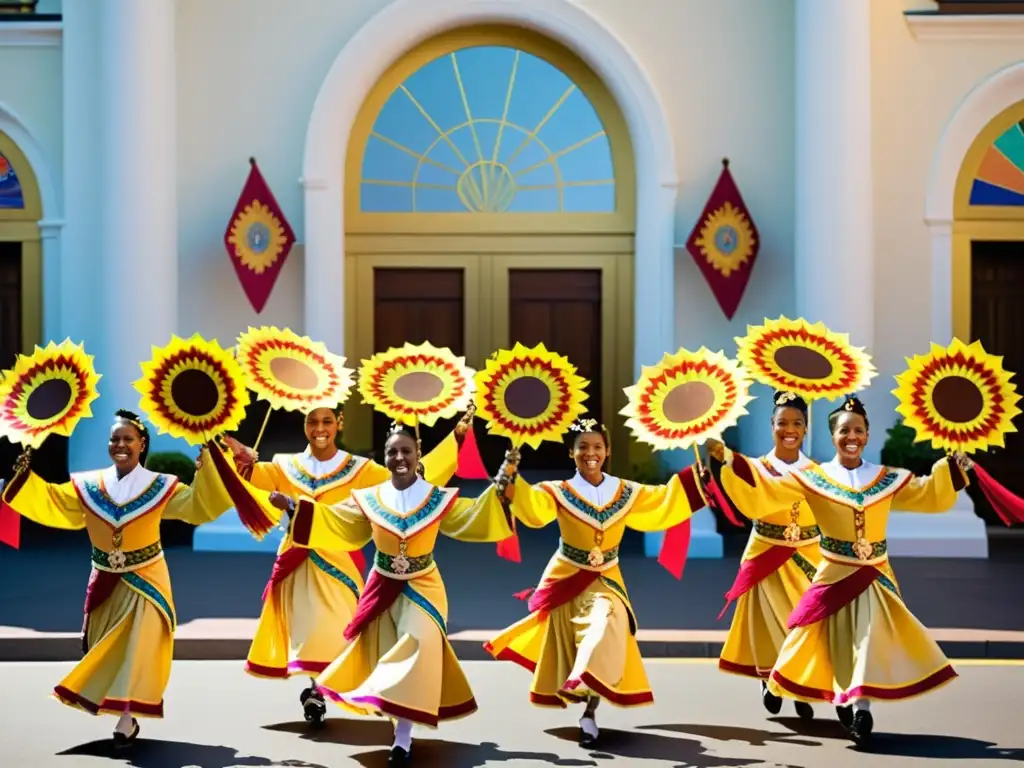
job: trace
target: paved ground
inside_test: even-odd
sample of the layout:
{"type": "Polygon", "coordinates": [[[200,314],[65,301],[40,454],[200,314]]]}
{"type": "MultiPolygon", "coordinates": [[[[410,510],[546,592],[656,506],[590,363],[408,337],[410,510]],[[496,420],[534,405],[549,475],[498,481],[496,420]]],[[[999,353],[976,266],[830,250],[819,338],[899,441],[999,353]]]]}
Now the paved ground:
{"type": "MultiPolygon", "coordinates": [[[[1024,581],[1024,550],[1019,539],[1015,546],[993,547],[990,560],[893,559],[907,603],[926,626],[936,629],[936,637],[952,657],[1024,658],[1024,605],[1020,600],[1020,586],[1024,581]]],[[[54,538],[47,548],[0,549],[0,614],[0,660],[78,660],[83,592],[89,575],[88,544],[82,532],[54,538]]],[[[178,547],[167,552],[180,625],[177,649],[180,658],[244,658],[260,609],[260,596],[271,567],[272,555],[255,553],[205,553],[178,547]]],[[[738,554],[722,560],[691,560],[681,581],[676,581],[653,560],[644,557],[639,535],[626,543],[622,568],[640,623],[640,639],[645,656],[717,656],[731,613],[716,621],[738,566],[738,554]]],[[[523,531],[523,563],[514,564],[498,559],[492,545],[470,545],[441,539],[437,557],[448,589],[450,608],[449,627],[461,657],[481,659],[480,643],[495,631],[521,618],[526,607],[511,594],[535,584],[557,541],[556,530],[523,531]]]]}
{"type": "MultiPolygon", "coordinates": [[[[613,766],[663,768],[741,766],[796,768],[933,765],[995,766],[1024,761],[1024,738],[1020,731],[1020,690],[1024,683],[1024,666],[961,666],[961,677],[944,689],[914,701],[876,707],[876,752],[868,758],[854,750],[826,707],[817,707],[818,719],[806,724],[792,716],[788,704],[780,718],[766,716],[752,682],[720,673],[709,664],[667,660],[648,662],[657,700],[654,706],[630,711],[601,707],[604,742],[599,751],[582,750],[575,744],[577,712],[555,712],[529,707],[525,698],[528,675],[514,665],[470,662],[465,665],[481,709],[469,718],[444,725],[436,732],[416,732],[417,767],[468,768],[479,766],[613,766]]],[[[142,736],[130,755],[112,756],[107,741],[113,718],[94,718],[58,705],[46,693],[71,665],[61,663],[1,664],[3,717],[0,721],[0,764],[14,768],[157,768],[281,766],[296,768],[385,767],[391,726],[378,719],[350,719],[334,714],[326,730],[310,735],[298,717],[298,681],[279,683],[256,680],[242,674],[237,664],[222,662],[183,662],[176,665],[168,694],[168,719],[144,721],[142,736]]]]}

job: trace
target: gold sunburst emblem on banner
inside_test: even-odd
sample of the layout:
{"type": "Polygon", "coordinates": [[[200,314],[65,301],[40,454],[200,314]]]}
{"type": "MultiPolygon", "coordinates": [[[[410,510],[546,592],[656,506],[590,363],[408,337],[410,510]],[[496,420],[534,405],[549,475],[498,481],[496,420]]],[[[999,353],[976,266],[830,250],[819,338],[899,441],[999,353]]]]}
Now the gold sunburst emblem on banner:
{"type": "Polygon", "coordinates": [[[735,425],[741,416],[747,414],[746,405],[755,398],[749,394],[750,381],[741,366],[720,352],[713,352],[703,347],[696,352],[680,349],[674,354],[666,354],[656,366],[644,366],[638,383],[624,389],[629,402],[619,413],[628,417],[626,423],[638,441],[646,442],[656,449],[685,449],[711,438],[720,439],[725,430],[735,425]]]}
{"type": "Polygon", "coordinates": [[[474,371],[466,366],[464,358],[456,356],[447,348],[437,348],[427,342],[417,345],[407,343],[399,348],[391,348],[363,361],[360,367],[358,389],[364,401],[389,418],[410,426],[420,425],[431,426],[439,419],[452,417],[466,409],[471,401],[474,371]]]}
{"type": "Polygon", "coordinates": [[[86,354],[83,346],[67,339],[58,344],[51,342],[44,348],[37,346],[31,356],[19,355],[13,368],[3,373],[0,382],[0,434],[28,448],[39,448],[47,437],[52,434],[69,437],[81,419],[92,416],[91,405],[99,396],[97,385],[101,376],[95,372],[93,364],[94,358],[86,354]]]}
{"type": "Polygon", "coordinates": [[[899,386],[891,392],[900,400],[896,411],[903,416],[905,425],[916,430],[915,442],[930,441],[933,448],[954,452],[970,453],[990,447],[1005,447],[1004,434],[1017,431],[1012,419],[1021,413],[1018,403],[1020,398],[1010,380],[1014,374],[1003,369],[1002,358],[987,354],[979,341],[966,345],[956,338],[947,348],[932,343],[930,354],[907,358],[908,370],[895,377],[899,386]]]}
{"type": "Polygon", "coordinates": [[[186,340],[174,335],[169,344],[161,348],[154,347],[151,360],[140,364],[144,375],[132,385],[141,393],[140,408],[154,425],[162,432],[198,445],[208,441],[219,434],[236,430],[244,418],[247,399],[242,370],[231,351],[223,348],[215,341],[208,341],[197,334],[186,340]]]}
{"type": "Polygon", "coordinates": [[[755,242],[754,231],[746,215],[731,203],[727,202],[708,216],[695,242],[703,256],[711,266],[727,278],[746,263],[754,252],[755,242]]]}
{"type": "Polygon", "coordinates": [[[510,438],[516,448],[525,444],[537,449],[543,441],[560,441],[575,419],[584,412],[583,402],[588,396],[585,390],[588,382],[578,375],[575,368],[566,357],[550,351],[541,343],[531,349],[517,342],[512,350],[499,350],[476,377],[477,392],[476,396],[477,414],[485,419],[490,433],[510,438]]]}
{"type": "Polygon", "coordinates": [[[353,385],[353,370],[345,367],[345,359],[330,353],[324,344],[299,336],[289,329],[282,330],[275,327],[250,328],[238,340],[236,351],[238,361],[246,377],[246,385],[273,408],[307,413],[317,408],[337,408],[347,400],[353,385]]]}
{"type": "Polygon", "coordinates": [[[820,322],[812,324],[801,318],[792,321],[783,316],[776,320],[765,320],[762,326],[749,326],[745,337],[735,339],[738,349],[737,357],[755,380],[779,390],[793,392],[808,401],[822,398],[833,399],[862,390],[876,374],[870,358],[862,349],[851,345],[847,334],[833,332],[820,322]]]}
{"type": "Polygon", "coordinates": [[[241,262],[256,274],[261,274],[269,268],[282,256],[288,240],[285,228],[267,204],[257,201],[246,206],[232,222],[229,240],[241,262]]]}

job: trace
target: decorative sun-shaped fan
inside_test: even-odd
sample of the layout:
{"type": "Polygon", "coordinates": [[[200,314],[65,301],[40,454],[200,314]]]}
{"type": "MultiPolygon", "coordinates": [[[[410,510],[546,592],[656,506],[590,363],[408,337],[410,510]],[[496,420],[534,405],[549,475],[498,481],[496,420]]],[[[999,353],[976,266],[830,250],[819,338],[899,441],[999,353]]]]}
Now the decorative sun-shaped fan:
{"type": "Polygon", "coordinates": [[[237,357],[246,378],[246,385],[273,408],[305,412],[322,407],[335,408],[346,401],[353,384],[353,371],[344,366],[345,359],[330,353],[324,344],[297,335],[289,329],[281,330],[275,327],[263,327],[250,329],[238,338],[237,357]]]}
{"type": "Polygon", "coordinates": [[[896,410],[904,417],[904,423],[916,431],[915,442],[930,440],[932,448],[969,453],[995,446],[1005,447],[1004,434],[1017,431],[1012,419],[1021,413],[1018,403],[1020,398],[1010,380],[1014,374],[1003,369],[1002,358],[987,354],[981,344],[976,341],[968,345],[955,338],[948,347],[932,344],[930,354],[908,358],[908,370],[896,377],[898,387],[892,392],[900,400],[896,410]]]}
{"type": "Polygon", "coordinates": [[[746,405],[755,398],[748,393],[750,382],[746,373],[735,361],[703,347],[694,353],[682,348],[674,354],[666,354],[658,365],[643,368],[638,384],[625,388],[629,403],[619,412],[628,417],[626,424],[637,439],[660,449],[687,448],[711,438],[719,439],[724,431],[735,424],[739,417],[747,413],[746,405]]]}
{"type": "Polygon", "coordinates": [[[847,334],[833,333],[821,323],[810,324],[805,319],[790,320],[783,316],[776,320],[766,320],[762,326],[749,326],[745,337],[735,339],[738,346],[738,359],[748,370],[752,378],[777,390],[790,391],[809,401],[822,398],[833,399],[861,390],[877,374],[868,355],[860,348],[851,346],[847,334]]]}
{"type": "Polygon", "coordinates": [[[517,343],[512,350],[499,350],[476,377],[477,390],[476,399],[478,415],[485,419],[491,434],[509,437],[516,448],[525,444],[537,449],[543,441],[560,441],[575,419],[584,412],[583,402],[588,396],[585,390],[588,382],[576,374],[576,368],[563,356],[548,351],[542,343],[531,349],[517,343]]]}
{"type": "Polygon", "coordinates": [[[242,370],[230,349],[224,349],[215,341],[207,341],[197,333],[187,340],[174,336],[169,344],[161,348],[153,348],[153,359],[141,364],[144,376],[132,384],[141,393],[140,408],[160,431],[185,440],[194,445],[202,444],[219,434],[235,430],[244,419],[247,400],[242,370]]]}
{"type": "Polygon", "coordinates": [[[28,448],[38,448],[50,434],[70,436],[80,419],[93,416],[90,405],[99,397],[97,384],[101,376],[94,371],[92,356],[86,354],[82,345],[77,345],[67,339],[59,344],[51,342],[44,348],[36,346],[32,356],[19,356],[13,368],[3,374],[0,384],[0,433],[28,448]]]}
{"type": "Polygon", "coordinates": [[[471,401],[474,370],[466,367],[464,358],[455,356],[448,348],[436,348],[427,342],[419,345],[407,343],[400,348],[391,348],[362,362],[359,374],[358,389],[364,400],[386,416],[403,424],[432,426],[438,419],[452,417],[467,407],[471,401]]]}

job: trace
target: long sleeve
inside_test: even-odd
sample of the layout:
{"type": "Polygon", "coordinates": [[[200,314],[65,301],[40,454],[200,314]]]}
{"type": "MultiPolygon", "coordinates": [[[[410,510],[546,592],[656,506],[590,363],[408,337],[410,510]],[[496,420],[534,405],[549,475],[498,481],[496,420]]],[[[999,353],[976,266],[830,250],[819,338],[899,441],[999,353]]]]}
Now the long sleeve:
{"type": "Polygon", "coordinates": [[[440,533],[450,538],[465,542],[477,543],[500,542],[513,535],[510,518],[505,509],[495,486],[491,485],[482,495],[475,499],[457,499],[453,507],[442,517],[440,525],[440,533]]]}
{"type": "Polygon", "coordinates": [[[668,483],[656,486],[635,484],[633,486],[638,495],[626,519],[626,525],[631,529],[644,532],[664,531],[685,521],[706,505],[694,467],[688,467],[672,477],[668,483]]]}
{"type": "Polygon", "coordinates": [[[352,489],[357,490],[373,487],[390,480],[391,474],[388,469],[369,458],[364,466],[358,473],[352,484],[352,489]]]}
{"type": "Polygon", "coordinates": [[[57,529],[78,530],[85,528],[85,512],[72,483],[51,484],[44,481],[33,471],[29,470],[14,478],[5,488],[2,497],[3,503],[22,516],[38,524],[57,529]]]}
{"type": "Polygon", "coordinates": [[[794,505],[805,501],[805,494],[798,482],[790,474],[779,478],[769,478],[762,475],[747,458],[735,452],[731,460],[722,466],[720,476],[722,488],[740,513],[753,520],[759,519],[784,509],[792,509],[794,505]]]}
{"type": "MultiPolygon", "coordinates": [[[[260,490],[267,491],[278,491],[283,492],[291,489],[283,489],[279,487],[277,481],[280,476],[280,473],[272,462],[257,462],[251,466],[251,473],[238,473],[243,477],[254,487],[260,490]],[[250,475],[245,478],[246,474],[250,475]]],[[[237,462],[235,465],[237,470],[237,462]]]]}
{"type": "Polygon", "coordinates": [[[363,548],[372,538],[372,525],[365,515],[350,500],[333,505],[314,502],[307,498],[299,500],[290,528],[290,533],[293,541],[297,546],[310,549],[319,549],[335,551],[355,551],[363,548]]]}
{"type": "Polygon", "coordinates": [[[959,491],[968,486],[968,479],[953,458],[942,458],[933,466],[932,473],[925,477],[914,477],[894,496],[892,508],[898,511],[925,513],[942,513],[948,511],[955,505],[959,491]]]}
{"type": "MultiPolygon", "coordinates": [[[[212,522],[234,506],[233,502],[223,482],[219,476],[212,462],[203,461],[197,470],[191,486],[179,484],[165,506],[162,517],[169,520],[179,520],[195,525],[199,525],[212,522]]],[[[242,479],[238,478],[239,483],[246,483],[242,479]]],[[[256,489],[252,489],[253,493],[260,494],[256,489]]]]}
{"type": "Polygon", "coordinates": [[[526,482],[522,477],[517,475],[512,486],[511,509],[513,516],[529,528],[542,528],[554,521],[557,515],[557,504],[554,498],[547,492],[526,482]]]}
{"type": "Polygon", "coordinates": [[[436,486],[446,486],[454,475],[458,466],[459,450],[458,441],[453,430],[432,450],[420,459],[424,468],[424,479],[429,483],[436,486]]]}

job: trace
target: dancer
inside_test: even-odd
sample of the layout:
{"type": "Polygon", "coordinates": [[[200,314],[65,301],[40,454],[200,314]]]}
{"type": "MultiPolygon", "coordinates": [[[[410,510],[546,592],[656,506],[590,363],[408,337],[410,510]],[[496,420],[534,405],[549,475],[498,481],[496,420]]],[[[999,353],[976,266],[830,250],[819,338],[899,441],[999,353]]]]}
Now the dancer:
{"type": "Polygon", "coordinates": [[[472,691],[447,638],[447,596],[433,553],[438,534],[469,542],[498,542],[513,535],[508,514],[494,486],[478,499],[459,499],[459,490],[435,486],[418,475],[419,452],[416,439],[402,428],[393,426],[385,445],[385,460],[391,479],[377,486],[353,491],[348,501],[329,507],[302,498],[297,502],[281,494],[271,494],[271,502],[291,514],[290,536],[297,546],[342,551],[358,550],[372,538],[376,546],[373,567],[354,616],[344,633],[348,646],[317,680],[320,693],[346,710],[361,715],[382,714],[395,719],[395,737],[388,764],[394,766],[411,765],[412,724],[436,728],[439,722],[464,717],[478,709],[472,691]]]}
{"type": "MultiPolygon", "coordinates": [[[[774,716],[781,711],[782,699],[768,690],[767,681],[788,632],[787,621],[793,609],[809,586],[822,559],[819,548],[820,533],[807,502],[802,500],[787,507],[739,510],[755,520],[735,581],[726,596],[727,603],[720,617],[735,600],[736,609],[719,661],[721,671],[760,679],[762,704],[774,716]]],[[[800,450],[807,432],[808,405],[804,400],[791,392],[775,392],[771,421],[774,449],[751,464],[764,476],[777,478],[815,464],[800,450]]],[[[797,714],[804,719],[813,718],[813,709],[806,701],[795,700],[797,714]]],[[[711,472],[717,476],[721,466],[713,459],[710,463],[711,472]]]]}
{"type": "MultiPolygon", "coordinates": [[[[314,679],[348,646],[343,632],[351,620],[363,585],[363,554],[297,547],[287,536],[281,543],[269,580],[263,592],[263,608],[245,666],[247,673],[261,678],[284,679],[298,675],[309,675],[312,684],[299,695],[305,719],[314,727],[322,726],[327,711],[314,679]]],[[[346,500],[353,490],[375,486],[391,477],[386,468],[371,460],[344,452],[337,444],[343,421],[343,412],[320,407],[307,414],[304,428],[308,446],[302,454],[277,454],[271,462],[257,462],[256,452],[232,438],[224,438],[240,473],[258,489],[282,493],[296,500],[305,496],[328,505],[346,500]]],[[[429,482],[447,483],[456,470],[460,442],[471,425],[472,413],[468,413],[445,439],[423,459],[423,468],[429,482]]]]}
{"type": "Polygon", "coordinates": [[[580,744],[593,745],[600,736],[595,713],[602,698],[619,707],[648,705],[654,701],[635,636],[637,625],[619,567],[619,548],[626,528],[647,532],[664,530],[685,522],[706,503],[694,467],[684,469],[663,486],[645,486],[604,474],[602,468],[611,452],[607,430],[592,419],[577,420],[568,433],[570,458],[576,463],[576,475],[564,482],[549,481],[532,486],[516,475],[519,456],[515,450],[510,451],[499,475],[499,488],[505,488],[515,518],[531,528],[540,528],[557,519],[562,540],[528,602],[530,614],[484,646],[496,659],[516,662],[534,674],[529,699],[536,706],[566,708],[568,702],[586,704],[580,724],[580,744]]]}
{"type": "MultiPolygon", "coordinates": [[[[165,519],[181,520],[196,525],[211,522],[233,506],[214,469],[199,466],[191,487],[181,484],[176,477],[145,469],[151,436],[138,415],[128,410],[117,410],[107,449],[114,464],[105,469],[72,474],[69,483],[48,484],[30,470],[24,454],[2,497],[3,504],[36,523],[53,528],[88,531],[92,547],[92,572],[86,592],[82,638],[84,657],[53,691],[58,701],[94,715],[109,714],[119,717],[113,735],[114,745],[122,748],[135,740],[140,730],[137,717],[163,718],[163,696],[170,676],[176,618],[169,576],[160,537],[160,522],[165,519]]],[[[201,454],[219,448],[203,448],[201,454]]]]}
{"type": "Polygon", "coordinates": [[[903,700],[937,688],[957,677],[948,660],[922,624],[907,610],[888,559],[885,534],[890,510],[941,513],[954,507],[958,492],[967,486],[967,457],[956,455],[937,461],[930,476],[919,479],[906,470],[882,467],[863,461],[862,454],[869,437],[869,416],[859,399],[850,396],[827,420],[837,456],[830,462],[791,472],[779,478],[767,477],[753,469],[749,460],[709,441],[709,450],[726,463],[721,474],[724,489],[742,510],[755,515],[757,510],[786,508],[806,501],[820,527],[823,563],[789,619],[789,631],[767,685],[773,694],[810,702],[823,701],[835,704],[839,718],[860,746],[868,744],[873,727],[870,700],[903,700]]]}

